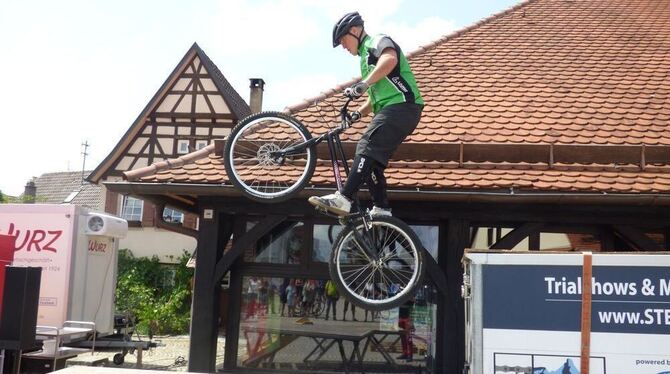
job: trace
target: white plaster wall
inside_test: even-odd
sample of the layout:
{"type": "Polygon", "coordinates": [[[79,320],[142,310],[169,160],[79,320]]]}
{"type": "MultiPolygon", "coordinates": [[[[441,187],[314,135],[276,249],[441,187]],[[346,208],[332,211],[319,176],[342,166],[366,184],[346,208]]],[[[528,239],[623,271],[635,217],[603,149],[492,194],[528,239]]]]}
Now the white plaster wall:
{"type": "Polygon", "coordinates": [[[165,263],[175,263],[185,250],[191,255],[196,247],[197,240],[191,237],[156,228],[136,228],[130,227],[126,237],[120,240],[119,248],[122,249],[126,248],[131,250],[135,257],[151,257],[154,255],[158,256],[160,262],[165,263]]]}

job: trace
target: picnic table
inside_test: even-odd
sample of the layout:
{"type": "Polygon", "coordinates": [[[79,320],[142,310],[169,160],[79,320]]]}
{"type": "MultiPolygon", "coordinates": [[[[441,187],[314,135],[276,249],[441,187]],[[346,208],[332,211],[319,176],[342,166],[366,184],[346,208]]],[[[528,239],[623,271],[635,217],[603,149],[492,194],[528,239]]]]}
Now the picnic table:
{"type": "Polygon", "coordinates": [[[373,349],[380,354],[389,368],[395,371],[400,370],[399,366],[386,349],[382,343],[390,336],[400,337],[402,331],[372,329],[368,326],[362,325],[358,326],[352,325],[343,326],[327,325],[322,326],[291,324],[286,323],[281,325],[267,326],[260,326],[242,323],[241,330],[247,343],[248,358],[242,362],[247,367],[256,367],[263,362],[270,363],[274,362],[275,356],[299,338],[307,338],[315,343],[314,348],[307,352],[301,361],[308,366],[314,368],[318,367],[325,355],[332,347],[336,346],[339,353],[339,358],[343,371],[348,374],[353,368],[364,373],[364,360],[369,348],[373,349]],[[353,348],[349,354],[345,348],[345,342],[350,342],[353,348]]]}

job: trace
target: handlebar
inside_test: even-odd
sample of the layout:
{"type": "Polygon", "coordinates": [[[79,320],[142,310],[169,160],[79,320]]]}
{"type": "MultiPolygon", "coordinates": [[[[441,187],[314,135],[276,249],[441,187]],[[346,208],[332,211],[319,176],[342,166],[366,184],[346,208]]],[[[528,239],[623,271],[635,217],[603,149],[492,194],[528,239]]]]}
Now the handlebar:
{"type": "Polygon", "coordinates": [[[366,89],[365,86],[359,85],[354,85],[354,86],[346,88],[344,91],[344,95],[348,97],[356,98],[361,96],[365,93],[366,89]]]}
{"type": "Polygon", "coordinates": [[[347,96],[347,99],[343,106],[342,106],[340,110],[341,124],[340,128],[345,129],[350,125],[351,119],[349,115],[348,109],[348,105],[353,101],[354,97],[350,96],[347,96]]]}

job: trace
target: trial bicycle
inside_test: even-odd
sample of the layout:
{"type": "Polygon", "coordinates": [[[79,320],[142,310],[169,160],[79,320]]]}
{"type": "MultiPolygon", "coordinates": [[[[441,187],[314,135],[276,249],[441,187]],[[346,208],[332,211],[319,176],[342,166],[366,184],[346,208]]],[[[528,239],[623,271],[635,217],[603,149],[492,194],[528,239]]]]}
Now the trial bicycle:
{"type": "MultiPolygon", "coordinates": [[[[225,144],[223,161],[230,181],[247,197],[258,202],[277,203],[293,198],[303,189],[310,180],[317,166],[316,146],[326,140],[328,146],[331,166],[338,190],[343,186],[340,166],[348,175],[349,169],[340,136],[353,122],[347,108],[355,96],[350,94],[340,109],[340,123],[329,131],[314,138],[304,125],[294,117],[280,112],[261,112],[245,118],[233,128],[225,144]]],[[[399,306],[409,299],[422,280],[424,250],[416,234],[406,223],[392,216],[372,216],[368,210],[361,209],[357,196],[352,207],[353,213],[337,218],[344,227],[335,240],[329,263],[329,273],[339,292],[357,306],[370,310],[379,311],[399,306]],[[370,283],[376,292],[365,292],[370,283]]]]}

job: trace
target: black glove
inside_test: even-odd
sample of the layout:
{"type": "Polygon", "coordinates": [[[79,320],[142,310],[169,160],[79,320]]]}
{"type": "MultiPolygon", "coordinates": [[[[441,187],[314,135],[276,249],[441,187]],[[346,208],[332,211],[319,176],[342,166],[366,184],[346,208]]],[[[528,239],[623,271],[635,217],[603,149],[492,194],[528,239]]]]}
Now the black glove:
{"type": "Polygon", "coordinates": [[[349,87],[345,89],[344,94],[346,96],[352,98],[357,98],[363,95],[365,92],[369,87],[369,85],[365,82],[361,81],[361,82],[356,83],[349,87]]]}
{"type": "Polygon", "coordinates": [[[349,116],[350,117],[350,121],[352,124],[357,122],[360,121],[360,120],[362,116],[360,112],[358,111],[353,111],[355,112],[351,112],[349,116]]]}

